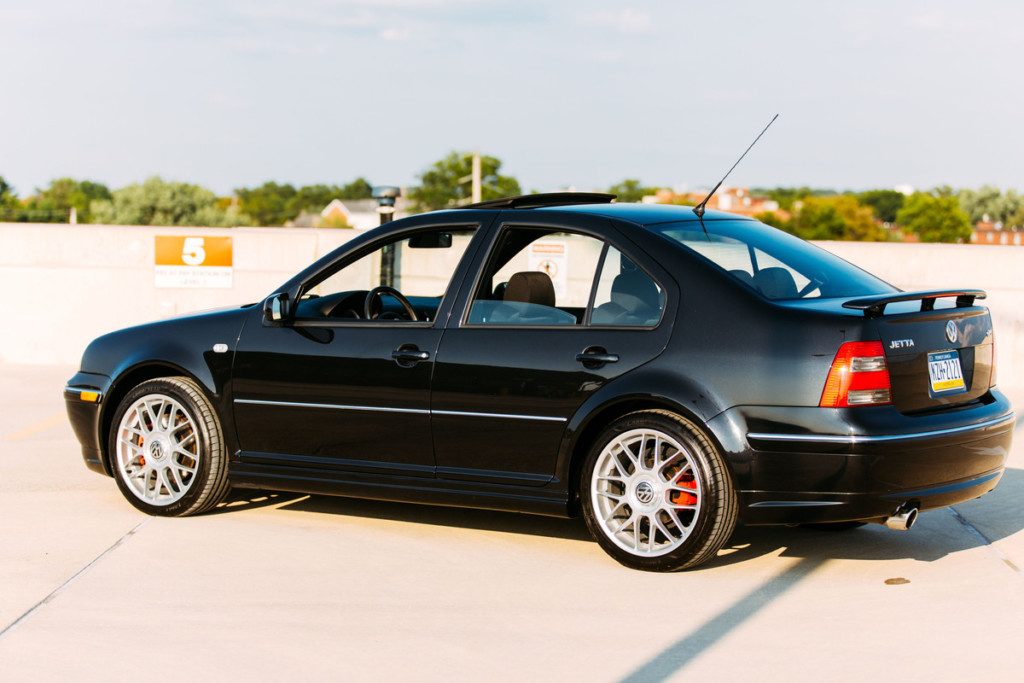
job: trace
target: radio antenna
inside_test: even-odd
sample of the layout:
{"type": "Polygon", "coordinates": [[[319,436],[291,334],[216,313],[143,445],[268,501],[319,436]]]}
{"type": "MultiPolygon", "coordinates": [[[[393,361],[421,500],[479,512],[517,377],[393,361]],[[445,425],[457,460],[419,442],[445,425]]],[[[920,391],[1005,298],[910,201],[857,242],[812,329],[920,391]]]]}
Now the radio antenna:
{"type": "Polygon", "coordinates": [[[698,205],[693,208],[693,212],[697,215],[706,235],[707,233],[703,223],[703,216],[705,212],[705,205],[735,168],[742,160],[779,116],[777,113],[768,123],[766,126],[718,183],[714,187],[711,191],[698,205]]]}

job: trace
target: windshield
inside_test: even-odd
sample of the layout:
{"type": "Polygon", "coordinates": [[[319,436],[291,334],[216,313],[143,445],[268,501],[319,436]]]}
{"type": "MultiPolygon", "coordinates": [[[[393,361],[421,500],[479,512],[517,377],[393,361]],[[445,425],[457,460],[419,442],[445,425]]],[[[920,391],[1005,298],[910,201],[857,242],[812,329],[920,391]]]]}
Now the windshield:
{"type": "Polygon", "coordinates": [[[863,296],[896,292],[896,288],[825,250],[787,233],[755,221],[708,221],[706,235],[699,222],[692,221],[651,225],[647,228],[696,253],[768,299],[785,300],[863,296]]]}

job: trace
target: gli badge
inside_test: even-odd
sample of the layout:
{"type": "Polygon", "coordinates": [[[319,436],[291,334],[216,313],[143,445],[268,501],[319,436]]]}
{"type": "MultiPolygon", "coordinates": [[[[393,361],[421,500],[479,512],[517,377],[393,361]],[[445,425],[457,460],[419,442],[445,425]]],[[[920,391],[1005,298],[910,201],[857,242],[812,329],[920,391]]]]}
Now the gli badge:
{"type": "Polygon", "coordinates": [[[945,335],[947,339],[950,343],[956,343],[958,339],[958,330],[956,325],[954,321],[951,320],[947,322],[945,330],[945,335]]]}

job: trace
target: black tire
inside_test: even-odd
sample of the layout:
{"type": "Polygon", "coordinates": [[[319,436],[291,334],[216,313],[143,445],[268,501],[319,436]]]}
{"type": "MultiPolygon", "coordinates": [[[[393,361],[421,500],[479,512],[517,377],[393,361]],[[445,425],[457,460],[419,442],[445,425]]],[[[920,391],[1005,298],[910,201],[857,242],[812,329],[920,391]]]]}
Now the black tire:
{"type": "Polygon", "coordinates": [[[587,456],[581,471],[580,494],[584,519],[592,536],[605,551],[623,565],[634,569],[663,572],[693,568],[714,557],[735,529],[738,504],[731,478],[722,456],[700,428],[690,421],[670,411],[650,410],[632,413],[615,421],[600,434],[587,456]]]}
{"type": "Polygon", "coordinates": [[[195,382],[185,377],[170,377],[146,381],[133,388],[119,404],[112,421],[108,442],[111,470],[124,497],[138,509],[151,515],[180,516],[199,514],[216,506],[229,493],[228,464],[220,422],[208,400],[195,382]]]}

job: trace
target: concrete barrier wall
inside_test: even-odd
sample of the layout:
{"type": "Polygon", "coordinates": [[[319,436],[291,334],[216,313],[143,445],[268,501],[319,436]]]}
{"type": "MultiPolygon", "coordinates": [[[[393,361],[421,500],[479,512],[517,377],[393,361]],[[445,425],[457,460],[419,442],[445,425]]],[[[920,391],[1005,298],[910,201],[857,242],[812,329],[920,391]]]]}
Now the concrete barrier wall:
{"type": "MultiPolygon", "coordinates": [[[[0,223],[0,285],[6,309],[0,329],[0,360],[29,363],[77,363],[88,341],[107,331],[183,313],[261,300],[300,269],[359,233],[348,230],[330,230],[258,228],[184,228],[0,223]],[[233,280],[231,288],[162,289],[155,286],[155,237],[161,235],[233,238],[233,280]]],[[[1000,246],[825,242],[821,246],[905,290],[965,287],[986,289],[996,329],[1000,384],[1024,384],[1024,248],[1000,246]]]]}

